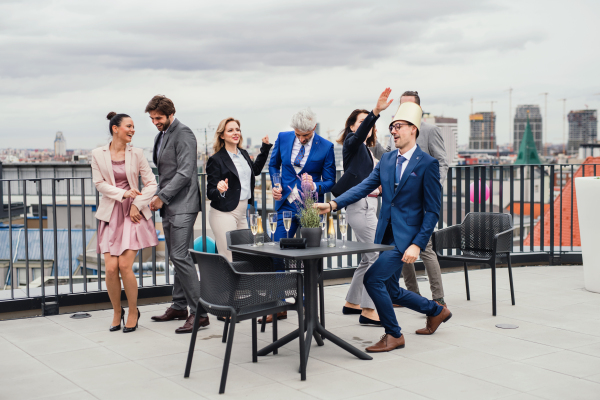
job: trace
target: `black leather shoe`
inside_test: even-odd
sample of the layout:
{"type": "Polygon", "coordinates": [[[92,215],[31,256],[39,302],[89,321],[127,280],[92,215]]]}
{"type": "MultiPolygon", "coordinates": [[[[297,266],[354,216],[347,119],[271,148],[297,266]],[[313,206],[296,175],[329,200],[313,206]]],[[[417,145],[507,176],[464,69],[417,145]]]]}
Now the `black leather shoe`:
{"type": "MultiPolygon", "coordinates": [[[[116,326],[111,326],[109,327],[109,331],[112,332],[121,330],[121,324],[120,324],[116,326]]],[[[124,319],[125,313],[125,312],[122,306],[121,313],[121,320],[123,321],[123,325],[125,325],[124,319]]]]}
{"type": "Polygon", "coordinates": [[[359,318],[359,323],[365,325],[369,325],[382,326],[381,321],[378,321],[370,319],[361,315],[359,318]]]}
{"type": "Polygon", "coordinates": [[[123,333],[127,333],[135,331],[137,329],[140,316],[139,308],[137,309],[138,315],[138,316],[135,327],[131,327],[131,328],[124,326],[123,331],[123,333]]]}
{"type": "Polygon", "coordinates": [[[360,309],[356,309],[344,306],[342,311],[344,315],[355,314],[361,314],[362,312],[362,310],[360,309]]]}

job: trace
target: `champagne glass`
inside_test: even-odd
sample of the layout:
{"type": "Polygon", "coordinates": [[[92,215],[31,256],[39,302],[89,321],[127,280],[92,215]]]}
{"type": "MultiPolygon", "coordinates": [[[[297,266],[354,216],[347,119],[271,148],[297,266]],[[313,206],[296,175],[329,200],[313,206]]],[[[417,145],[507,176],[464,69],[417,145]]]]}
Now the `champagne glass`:
{"type": "Polygon", "coordinates": [[[322,237],[323,235],[322,241],[325,241],[326,243],[327,239],[325,234],[325,230],[327,223],[327,215],[325,214],[321,214],[320,217],[320,225],[322,232],[322,237]]]}
{"type": "Polygon", "coordinates": [[[256,242],[256,236],[258,229],[258,214],[250,214],[250,225],[251,231],[253,235],[254,243],[250,246],[253,247],[257,247],[256,242]]]}
{"type": "Polygon", "coordinates": [[[342,235],[343,242],[342,243],[342,248],[346,248],[345,243],[345,239],[347,231],[347,218],[345,214],[341,214],[339,217],[338,223],[340,231],[342,235]]]}
{"type": "Polygon", "coordinates": [[[279,190],[281,190],[281,176],[279,173],[275,173],[274,175],[273,173],[273,183],[275,188],[279,190]]]}
{"type": "Polygon", "coordinates": [[[271,235],[272,241],[268,244],[272,246],[274,246],[275,245],[274,236],[277,226],[277,213],[269,213],[268,216],[268,220],[271,231],[271,235]]]}
{"type": "Polygon", "coordinates": [[[286,231],[286,237],[289,238],[289,232],[291,225],[292,216],[292,212],[290,211],[284,211],[283,214],[283,219],[284,227],[286,231]]]}

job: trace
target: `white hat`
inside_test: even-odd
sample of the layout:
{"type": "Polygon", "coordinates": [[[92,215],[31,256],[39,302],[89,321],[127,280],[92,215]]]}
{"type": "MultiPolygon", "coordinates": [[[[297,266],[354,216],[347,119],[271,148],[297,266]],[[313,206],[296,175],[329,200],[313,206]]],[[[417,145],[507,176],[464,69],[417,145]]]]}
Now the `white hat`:
{"type": "Polygon", "coordinates": [[[423,112],[420,106],[413,102],[403,102],[399,107],[395,115],[390,124],[390,126],[395,122],[400,120],[409,122],[416,126],[419,131],[420,131],[421,120],[423,112]]]}

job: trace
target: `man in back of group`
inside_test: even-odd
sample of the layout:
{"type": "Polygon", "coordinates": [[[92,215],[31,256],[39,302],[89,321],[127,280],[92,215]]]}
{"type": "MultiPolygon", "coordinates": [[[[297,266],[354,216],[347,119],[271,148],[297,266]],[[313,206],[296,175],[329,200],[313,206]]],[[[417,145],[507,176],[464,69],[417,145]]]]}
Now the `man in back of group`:
{"type": "MultiPolygon", "coordinates": [[[[432,124],[421,122],[421,126],[420,133],[416,141],[422,151],[438,160],[439,164],[440,183],[444,182],[448,170],[447,155],[445,150],[444,141],[439,128],[432,124]]],[[[443,285],[440,266],[435,253],[432,248],[432,242],[430,238],[425,249],[421,251],[420,257],[425,267],[426,272],[429,278],[432,295],[432,299],[442,306],[445,306],[443,285]]],[[[420,294],[418,283],[416,277],[414,263],[405,263],[402,270],[402,273],[407,289],[415,293],[420,294]]],[[[405,102],[411,102],[420,105],[420,98],[417,91],[405,91],[400,98],[400,105],[405,102]]],[[[381,145],[371,148],[376,158],[381,159],[384,152],[389,151],[394,148],[392,136],[392,142],[388,144],[386,148],[381,145]]]]}

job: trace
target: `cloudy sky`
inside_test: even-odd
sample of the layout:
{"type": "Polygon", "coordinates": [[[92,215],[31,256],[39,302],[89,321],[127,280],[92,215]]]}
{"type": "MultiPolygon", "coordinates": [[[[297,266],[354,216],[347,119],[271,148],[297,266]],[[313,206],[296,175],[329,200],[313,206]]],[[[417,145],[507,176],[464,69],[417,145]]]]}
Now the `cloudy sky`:
{"type": "MultiPolygon", "coordinates": [[[[600,1],[511,0],[340,1],[274,1],[264,0],[242,1],[66,0],[0,0],[0,102],[2,147],[52,148],[55,131],[63,131],[69,148],[93,148],[108,141],[108,123],[104,116],[110,111],[130,113],[138,129],[133,144],[143,147],[151,146],[156,130],[142,110],[154,94],[165,94],[175,102],[178,119],[198,132],[231,115],[241,120],[243,134],[256,142],[267,133],[274,142],[277,132],[288,129],[290,117],[296,110],[310,105],[317,114],[324,134],[340,131],[348,114],[355,108],[372,108],[380,92],[389,85],[395,99],[405,90],[419,90],[425,112],[458,118],[460,143],[467,143],[472,97],[474,111],[489,111],[493,100],[497,118],[498,143],[509,143],[509,88],[513,89],[512,104],[543,104],[542,92],[548,92],[548,141],[563,142],[563,97],[568,110],[600,107],[600,56],[598,50],[600,1]]],[[[383,134],[398,100],[381,117],[378,130],[383,134]]],[[[204,134],[198,133],[199,146],[204,144],[204,134]]]]}

